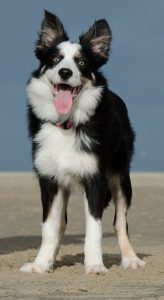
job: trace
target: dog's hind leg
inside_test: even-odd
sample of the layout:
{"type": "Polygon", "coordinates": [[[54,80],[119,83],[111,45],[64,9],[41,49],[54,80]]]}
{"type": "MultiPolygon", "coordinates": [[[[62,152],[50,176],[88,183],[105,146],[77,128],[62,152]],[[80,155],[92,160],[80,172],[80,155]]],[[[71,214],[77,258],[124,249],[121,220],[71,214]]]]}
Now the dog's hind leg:
{"type": "Polygon", "coordinates": [[[36,258],[33,263],[26,263],[21,267],[20,271],[25,272],[35,272],[40,273],[49,272],[53,271],[55,259],[59,249],[61,240],[64,234],[66,226],[66,210],[69,193],[62,189],[57,187],[56,183],[42,179],[40,179],[41,194],[43,209],[43,213],[42,236],[42,241],[40,249],[36,258]]]}
{"type": "Polygon", "coordinates": [[[146,263],[138,257],[135,252],[130,241],[128,233],[127,212],[128,207],[129,207],[131,202],[132,192],[130,178],[131,177],[127,176],[121,180],[117,180],[114,186],[113,193],[113,197],[115,206],[115,210],[114,227],[117,234],[118,243],[120,250],[122,258],[122,260],[121,265],[125,268],[137,269],[139,267],[143,267],[146,263]]]}

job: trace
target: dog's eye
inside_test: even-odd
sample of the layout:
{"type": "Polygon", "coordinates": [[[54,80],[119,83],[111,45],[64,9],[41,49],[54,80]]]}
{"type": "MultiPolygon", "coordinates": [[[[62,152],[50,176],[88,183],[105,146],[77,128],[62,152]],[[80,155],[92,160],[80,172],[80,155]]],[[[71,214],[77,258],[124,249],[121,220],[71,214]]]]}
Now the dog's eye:
{"type": "Polygon", "coordinates": [[[85,64],[84,60],[79,60],[78,63],[80,66],[84,66],[85,64]]]}
{"type": "Polygon", "coordinates": [[[57,63],[61,60],[60,59],[59,57],[55,57],[54,60],[55,63],[57,63]]]}

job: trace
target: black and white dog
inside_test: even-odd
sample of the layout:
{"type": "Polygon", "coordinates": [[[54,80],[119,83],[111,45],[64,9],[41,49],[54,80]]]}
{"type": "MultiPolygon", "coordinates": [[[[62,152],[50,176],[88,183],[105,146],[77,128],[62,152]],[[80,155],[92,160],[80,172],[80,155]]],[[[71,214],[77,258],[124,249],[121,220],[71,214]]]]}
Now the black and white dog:
{"type": "Polygon", "coordinates": [[[57,16],[46,11],[36,46],[35,53],[40,62],[40,66],[32,75],[27,87],[29,122],[29,130],[32,141],[33,157],[33,165],[39,180],[43,210],[42,241],[41,247],[35,261],[31,263],[27,263],[21,267],[20,272],[36,272],[40,273],[52,271],[58,250],[66,228],[67,218],[67,204],[72,186],[79,184],[84,192],[85,212],[86,216],[85,261],[85,270],[87,274],[105,274],[107,270],[103,263],[101,245],[102,233],[101,222],[104,209],[112,198],[115,206],[114,226],[117,234],[119,247],[121,252],[123,267],[135,269],[140,266],[144,266],[145,262],[138,258],[133,249],[128,236],[128,227],[126,218],[127,210],[131,203],[132,191],[129,173],[131,158],[133,153],[134,135],[128,116],[125,104],[118,96],[108,89],[107,82],[98,69],[108,61],[112,36],[110,27],[104,19],[96,21],[88,31],[80,36],[78,44],[70,42],[62,24],[57,16]]]}

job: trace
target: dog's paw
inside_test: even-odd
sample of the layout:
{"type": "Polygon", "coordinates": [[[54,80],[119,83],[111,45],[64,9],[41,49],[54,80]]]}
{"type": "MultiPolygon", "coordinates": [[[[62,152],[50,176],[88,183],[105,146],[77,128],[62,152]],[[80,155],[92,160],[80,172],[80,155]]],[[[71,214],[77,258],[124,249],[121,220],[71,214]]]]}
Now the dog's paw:
{"type": "Polygon", "coordinates": [[[90,266],[85,266],[85,272],[88,276],[88,274],[98,275],[102,274],[100,275],[106,275],[104,274],[108,273],[108,269],[103,265],[92,265],[90,266]]]}
{"type": "Polygon", "coordinates": [[[30,273],[38,273],[53,272],[53,265],[51,265],[47,267],[43,266],[44,265],[37,264],[34,262],[32,263],[26,263],[21,267],[19,271],[21,272],[30,273]]]}
{"type": "Polygon", "coordinates": [[[137,257],[123,257],[122,259],[121,266],[125,269],[133,269],[133,270],[137,269],[141,267],[145,267],[146,263],[147,262],[145,262],[141,259],[137,257]]]}

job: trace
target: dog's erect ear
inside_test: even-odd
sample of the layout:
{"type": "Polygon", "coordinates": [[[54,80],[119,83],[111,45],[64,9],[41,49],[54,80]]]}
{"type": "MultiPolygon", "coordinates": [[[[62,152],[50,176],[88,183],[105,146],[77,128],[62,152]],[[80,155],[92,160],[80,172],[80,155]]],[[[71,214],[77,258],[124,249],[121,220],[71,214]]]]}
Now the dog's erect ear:
{"type": "Polygon", "coordinates": [[[65,32],[63,24],[61,22],[57,16],[45,10],[45,13],[43,21],[41,26],[41,30],[39,34],[39,38],[36,44],[36,47],[35,52],[37,57],[40,58],[40,56],[44,50],[44,49],[49,47],[53,45],[54,43],[58,43],[63,41],[67,41],[68,39],[67,33],[65,32]]]}
{"type": "Polygon", "coordinates": [[[107,62],[109,54],[110,49],[110,45],[112,37],[112,33],[110,28],[106,20],[102,18],[102,20],[95,21],[93,25],[86,33],[81,35],[79,39],[82,46],[87,49],[91,51],[97,64],[97,67],[99,67],[105,63],[107,62]]]}

